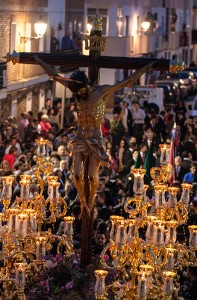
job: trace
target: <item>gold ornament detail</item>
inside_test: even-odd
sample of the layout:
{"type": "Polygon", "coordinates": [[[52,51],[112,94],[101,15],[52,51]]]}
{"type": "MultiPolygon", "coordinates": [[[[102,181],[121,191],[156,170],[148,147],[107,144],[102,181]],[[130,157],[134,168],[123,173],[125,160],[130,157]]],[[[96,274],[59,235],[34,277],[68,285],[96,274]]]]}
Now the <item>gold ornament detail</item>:
{"type": "Polygon", "coordinates": [[[102,37],[95,35],[91,36],[87,35],[84,37],[85,45],[85,49],[88,50],[97,50],[104,51],[105,49],[105,47],[107,39],[106,37],[102,37]]]}

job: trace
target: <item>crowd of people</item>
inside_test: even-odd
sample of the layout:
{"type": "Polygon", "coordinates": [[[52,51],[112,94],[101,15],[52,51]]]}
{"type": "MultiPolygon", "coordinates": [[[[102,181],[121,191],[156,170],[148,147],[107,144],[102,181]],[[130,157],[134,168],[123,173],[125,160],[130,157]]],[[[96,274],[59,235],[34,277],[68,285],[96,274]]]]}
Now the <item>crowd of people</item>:
{"type": "MultiPolygon", "coordinates": [[[[94,236],[92,248],[93,253],[100,254],[109,239],[110,221],[110,215],[121,215],[128,217],[123,208],[124,199],[133,196],[133,185],[132,168],[143,168],[147,170],[145,181],[149,185],[148,194],[149,198],[153,196],[152,180],[150,173],[150,167],[160,167],[160,144],[171,142],[171,133],[176,123],[176,150],[174,162],[174,178],[173,184],[179,187],[181,193],[181,183],[186,182],[193,184],[188,214],[188,221],[186,225],[197,225],[197,178],[196,174],[197,158],[197,117],[187,116],[187,110],[183,101],[178,101],[176,106],[172,110],[158,112],[153,109],[141,108],[138,102],[130,104],[128,99],[123,99],[121,105],[113,107],[111,117],[104,116],[101,127],[102,133],[105,140],[106,152],[109,158],[109,167],[99,167],[99,185],[94,202],[94,236]]],[[[72,156],[70,142],[77,132],[77,118],[76,103],[74,99],[64,113],[64,126],[60,129],[61,102],[53,106],[51,99],[46,99],[45,105],[36,117],[31,111],[22,113],[19,120],[11,116],[0,123],[0,177],[14,175],[13,189],[11,205],[20,193],[20,175],[25,174],[32,175],[34,179],[30,187],[31,195],[39,188],[36,184],[36,177],[34,173],[36,162],[37,145],[35,140],[41,137],[47,139],[46,150],[47,160],[53,163],[53,175],[58,176],[59,192],[68,204],[68,214],[75,216],[74,227],[74,246],[80,248],[81,218],[80,201],[73,181],[72,156]]],[[[188,269],[188,277],[189,287],[185,287],[185,283],[182,292],[186,299],[195,299],[196,291],[195,284],[197,280],[197,267],[188,269]]],[[[60,235],[62,228],[59,223],[53,229],[60,235]]],[[[179,227],[179,236],[183,235],[187,230],[182,231],[179,227]]],[[[184,236],[187,244],[189,236],[184,236]]],[[[0,181],[0,194],[2,187],[2,181],[0,181]]],[[[46,189],[43,196],[48,197],[46,189]]]]}

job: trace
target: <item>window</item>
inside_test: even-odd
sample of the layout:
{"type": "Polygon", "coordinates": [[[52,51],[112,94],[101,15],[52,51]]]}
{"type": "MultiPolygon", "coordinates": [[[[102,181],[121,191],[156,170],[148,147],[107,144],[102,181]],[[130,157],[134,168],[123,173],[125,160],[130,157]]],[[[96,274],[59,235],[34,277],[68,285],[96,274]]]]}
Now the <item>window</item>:
{"type": "Polygon", "coordinates": [[[108,11],[107,9],[103,9],[99,8],[100,9],[92,8],[88,8],[87,11],[87,24],[90,23],[91,23],[92,19],[98,14],[101,18],[102,16],[102,35],[107,35],[107,31],[108,17],[108,11]]]}
{"type": "Polygon", "coordinates": [[[129,36],[129,16],[125,16],[125,20],[124,18],[125,22],[125,36],[129,36]]]}

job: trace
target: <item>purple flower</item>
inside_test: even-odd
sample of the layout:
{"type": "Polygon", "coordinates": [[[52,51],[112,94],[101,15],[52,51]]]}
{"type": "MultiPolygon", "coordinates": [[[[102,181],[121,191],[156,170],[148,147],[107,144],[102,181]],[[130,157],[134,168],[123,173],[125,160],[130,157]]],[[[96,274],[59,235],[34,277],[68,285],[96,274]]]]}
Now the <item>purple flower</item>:
{"type": "Polygon", "coordinates": [[[50,293],[50,289],[49,284],[47,280],[42,280],[44,281],[40,281],[40,285],[41,285],[43,289],[43,293],[46,295],[48,295],[50,293]]]}
{"type": "Polygon", "coordinates": [[[104,256],[105,261],[108,261],[109,259],[109,257],[106,253],[104,256]]]}
{"type": "Polygon", "coordinates": [[[64,287],[66,287],[64,288],[68,290],[73,288],[74,286],[74,282],[72,281],[68,281],[70,282],[66,283],[64,287]]]}
{"type": "Polygon", "coordinates": [[[46,280],[42,280],[44,281],[40,281],[40,285],[43,287],[47,286],[48,285],[48,281],[46,280]]]}

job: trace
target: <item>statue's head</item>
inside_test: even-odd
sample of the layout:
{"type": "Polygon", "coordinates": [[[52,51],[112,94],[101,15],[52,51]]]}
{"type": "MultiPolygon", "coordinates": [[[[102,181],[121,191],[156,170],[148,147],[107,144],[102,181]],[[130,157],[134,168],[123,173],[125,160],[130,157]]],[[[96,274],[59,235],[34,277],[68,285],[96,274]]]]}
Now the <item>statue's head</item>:
{"type": "Polygon", "coordinates": [[[69,86],[70,90],[74,93],[77,93],[80,89],[85,88],[90,84],[88,78],[85,73],[84,71],[77,71],[73,73],[72,73],[70,77],[71,81],[69,82],[69,86]]]}

